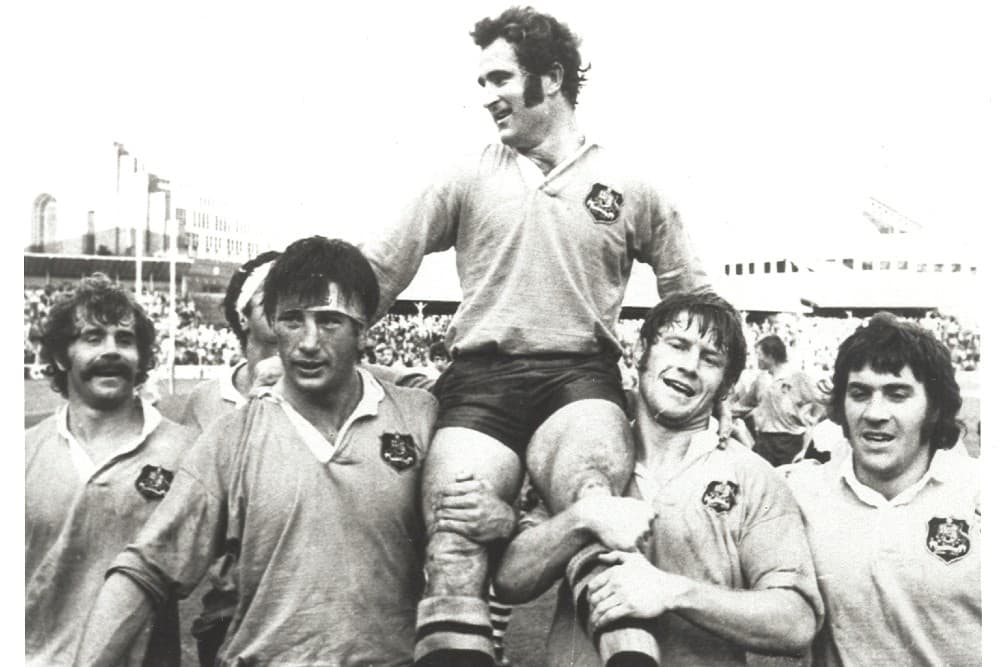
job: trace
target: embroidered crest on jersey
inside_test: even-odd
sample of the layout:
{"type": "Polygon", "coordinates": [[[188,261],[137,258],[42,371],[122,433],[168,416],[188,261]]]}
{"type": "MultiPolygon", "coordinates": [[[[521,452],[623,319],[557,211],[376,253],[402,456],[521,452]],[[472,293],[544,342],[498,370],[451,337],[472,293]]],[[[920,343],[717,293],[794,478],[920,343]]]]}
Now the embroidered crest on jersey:
{"type": "Polygon", "coordinates": [[[727,481],[723,482],[717,481],[713,481],[708,484],[702,497],[702,501],[704,505],[718,513],[723,513],[729,511],[736,503],[739,488],[737,484],[727,481]]]}
{"type": "Polygon", "coordinates": [[[416,447],[412,436],[408,434],[390,433],[382,433],[381,438],[381,456],[383,460],[398,471],[402,471],[412,467],[416,464],[417,458],[416,447]]]}
{"type": "Polygon", "coordinates": [[[936,556],[944,562],[949,564],[967,555],[970,550],[969,525],[967,521],[961,519],[934,517],[928,523],[927,546],[931,553],[936,556]]]}
{"type": "Polygon", "coordinates": [[[145,465],[142,470],[135,483],[136,488],[146,499],[154,500],[163,498],[169,489],[173,480],[174,476],[173,472],[162,467],[150,465],[145,465]]]}
{"type": "Polygon", "coordinates": [[[624,199],[623,195],[610,187],[596,182],[585,199],[585,206],[597,223],[609,224],[614,222],[618,219],[624,199]]]}

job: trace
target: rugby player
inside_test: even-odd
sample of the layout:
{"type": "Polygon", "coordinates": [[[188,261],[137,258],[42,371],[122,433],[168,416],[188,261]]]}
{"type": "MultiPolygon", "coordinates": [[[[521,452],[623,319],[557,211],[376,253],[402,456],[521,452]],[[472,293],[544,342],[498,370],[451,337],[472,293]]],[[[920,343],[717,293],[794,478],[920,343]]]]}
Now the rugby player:
{"type": "Polygon", "coordinates": [[[594,577],[587,589],[562,583],[547,647],[547,665],[599,666],[601,662],[586,632],[600,633],[626,619],[642,619],[658,641],[664,665],[744,665],[747,651],[797,655],[807,650],[822,618],[822,608],[802,521],[791,494],[778,473],[743,446],[720,442],[718,422],[711,416],[713,404],[726,393],[742,372],[747,354],[739,314],[722,298],[705,293],[672,295],[651,310],[642,327],[636,353],[639,376],[639,397],[635,422],[636,464],[623,498],[584,497],[553,518],[541,507],[521,518],[520,531],[505,552],[495,583],[499,594],[516,603],[526,602],[547,589],[582,545],[595,538],[616,550],[600,558],[613,566],[594,577]],[[574,598],[585,599],[588,612],[580,616],[574,608],[574,598]]]}
{"type": "MultiPolygon", "coordinates": [[[[495,122],[501,139],[422,192],[394,227],[361,247],[377,272],[381,293],[379,313],[386,312],[415,275],[424,255],[455,247],[463,300],[445,337],[454,361],[434,387],[442,409],[424,473],[423,504],[428,525],[434,525],[434,509],[442,488],[468,472],[509,503],[516,497],[526,465],[546,505],[558,512],[583,496],[620,494],[632,469],[633,453],[617,361],[621,352],[614,329],[634,260],[653,266],[661,296],[707,285],[675,208],[612,153],[582,133],[574,113],[583,74],[577,39],[564,23],[530,8],[512,8],[477,23],[471,35],[480,49],[479,76],[484,106],[495,122]]],[[[418,618],[417,664],[491,665],[490,614],[485,598],[489,571],[488,547],[450,531],[436,530],[430,533],[427,555],[428,584],[418,618]]],[[[649,636],[637,639],[633,654],[646,653],[644,664],[656,663],[656,644],[649,636]]]]}
{"type": "MultiPolygon", "coordinates": [[[[275,356],[277,341],[263,310],[263,283],[279,252],[266,250],[244,264],[231,276],[223,302],[225,316],[231,330],[239,340],[244,359],[218,378],[203,381],[195,387],[184,402],[181,423],[202,432],[210,423],[242,406],[253,388],[258,367],[264,367],[263,362],[275,356]]],[[[233,615],[236,601],[235,587],[228,570],[233,564],[224,557],[210,569],[207,579],[209,586],[202,599],[203,610],[190,629],[196,640],[200,664],[204,667],[212,667],[233,615]]]]}
{"type": "Polygon", "coordinates": [[[254,384],[255,372],[260,362],[275,355],[277,342],[273,331],[265,316],[262,305],[264,281],[279,252],[267,251],[244,263],[231,277],[223,303],[224,312],[231,331],[237,336],[245,359],[219,378],[201,382],[193,390],[186,401],[181,423],[202,431],[215,419],[244,404],[254,384]]]}
{"type": "Polygon", "coordinates": [[[212,562],[224,554],[232,559],[237,598],[236,610],[217,659],[223,664],[272,664],[403,665],[412,662],[416,608],[422,587],[424,528],[419,505],[419,473],[427,451],[436,410],[435,398],[427,392],[379,382],[358,365],[367,327],[377,307],[378,290],[372,270],[358,250],[345,242],[315,237],[292,243],[275,262],[265,283],[263,307],[276,335],[284,375],[275,386],[255,392],[243,408],[210,424],[179,468],[172,493],[135,540],[114,562],[84,636],[82,651],[86,664],[114,664],[171,590],[187,596],[212,562]]]}
{"type": "Polygon", "coordinates": [[[755,445],[752,449],[775,467],[790,463],[805,449],[805,437],[814,425],[824,416],[826,411],[822,395],[809,375],[795,369],[789,364],[786,346],[779,336],[770,335],[759,340],[755,346],[760,373],[740,405],[743,410],[751,409],[756,430],[755,445]]]}
{"type": "Polygon", "coordinates": [[[834,368],[831,417],[842,428],[851,450],[842,462],[816,465],[805,462],[792,467],[788,480],[802,509],[828,618],[814,645],[814,664],[821,665],[976,665],[981,664],[982,619],[979,473],[977,462],[957,446],[962,425],[956,420],[962,403],[948,349],[927,331],[882,312],[840,345],[834,368]]]}
{"type": "MultiPolygon", "coordinates": [[[[155,362],[155,327],[150,319],[129,293],[101,274],[93,274],[53,306],[43,327],[41,351],[53,388],[68,400],[59,410],[26,432],[25,441],[25,654],[27,665],[73,665],[85,621],[103,584],[105,571],[165,497],[178,470],[177,462],[194,437],[183,428],[162,418],[153,406],[137,396],[136,388],[146,379],[155,362]]],[[[176,599],[168,595],[153,621],[121,657],[120,665],[180,665],[180,652],[176,599]]]]}

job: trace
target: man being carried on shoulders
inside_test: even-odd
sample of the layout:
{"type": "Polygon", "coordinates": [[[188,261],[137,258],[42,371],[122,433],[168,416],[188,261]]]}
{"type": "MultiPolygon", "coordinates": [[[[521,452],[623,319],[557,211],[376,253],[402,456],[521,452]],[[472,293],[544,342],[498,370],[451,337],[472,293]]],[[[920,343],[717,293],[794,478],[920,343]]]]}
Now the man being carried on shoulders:
{"type": "MultiPolygon", "coordinates": [[[[621,352],[614,330],[634,261],[652,265],[660,296],[708,285],[675,207],[624,159],[583,135],[574,112],[584,76],[576,35],[554,17],[517,6],[476,24],[471,37],[481,49],[478,81],[483,90],[482,104],[495,123],[501,140],[426,189],[387,234],[362,246],[377,274],[381,290],[380,312],[386,312],[415,276],[425,254],[455,249],[463,299],[445,339],[454,361],[434,387],[442,410],[424,474],[424,515],[431,526],[441,491],[466,472],[509,503],[516,495],[526,468],[545,503],[558,512],[584,496],[610,497],[621,493],[631,470],[634,456],[617,359],[621,352]]],[[[420,607],[416,657],[418,666],[493,665],[489,610],[485,597],[490,570],[487,547],[447,530],[431,531],[427,553],[428,587],[420,607]]],[[[647,665],[659,662],[655,640],[640,628],[624,628],[619,639],[606,641],[600,651],[608,663],[647,665]]],[[[599,545],[592,545],[569,575],[579,585],[596,572],[599,545]]]]}

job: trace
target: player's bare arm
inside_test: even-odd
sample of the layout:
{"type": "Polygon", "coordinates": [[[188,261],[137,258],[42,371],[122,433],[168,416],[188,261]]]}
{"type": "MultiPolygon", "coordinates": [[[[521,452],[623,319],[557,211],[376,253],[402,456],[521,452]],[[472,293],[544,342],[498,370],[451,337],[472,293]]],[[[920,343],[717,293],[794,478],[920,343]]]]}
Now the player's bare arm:
{"type": "Polygon", "coordinates": [[[600,629],[626,617],[653,618],[671,611],[727,640],[757,652],[799,655],[807,650],[817,630],[815,613],[802,595],[791,589],[737,590],[725,588],[661,570],[640,555],[621,552],[612,552],[601,557],[603,561],[614,566],[594,578],[590,588],[591,622],[600,629]]]}
{"type": "Polygon", "coordinates": [[[494,585],[500,599],[514,603],[524,603],[542,594],[556,581],[563,576],[567,564],[582,548],[596,540],[611,549],[636,551],[649,535],[650,526],[655,514],[651,505],[639,499],[607,496],[589,496],[581,499],[562,512],[522,531],[507,547],[494,580],[494,585]]]}

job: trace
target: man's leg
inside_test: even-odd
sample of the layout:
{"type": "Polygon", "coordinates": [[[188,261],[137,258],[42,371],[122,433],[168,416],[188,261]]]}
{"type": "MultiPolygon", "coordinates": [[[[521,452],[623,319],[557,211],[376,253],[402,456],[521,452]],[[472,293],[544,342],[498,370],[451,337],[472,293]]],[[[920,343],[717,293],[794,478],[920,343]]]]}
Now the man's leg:
{"type": "MultiPolygon", "coordinates": [[[[634,464],[634,450],[631,432],[625,414],[617,404],[603,399],[586,399],[572,402],[558,409],[539,428],[528,446],[527,461],[532,480],[552,514],[560,512],[582,497],[593,494],[620,496],[629,478],[634,464]]],[[[616,624],[615,628],[592,637],[605,664],[611,666],[640,665],[645,666],[658,665],[660,656],[656,639],[646,628],[647,623],[637,621],[616,624]]],[[[587,587],[591,578],[606,568],[597,561],[597,556],[607,549],[596,543],[585,548],[567,566],[567,576],[581,622],[589,629],[589,610],[587,600],[587,587]]]]}
{"type": "MultiPolygon", "coordinates": [[[[489,566],[486,547],[453,532],[433,531],[428,536],[425,567],[427,580],[424,597],[418,608],[416,662],[418,667],[437,667],[490,666],[494,664],[489,605],[486,600],[489,566]]],[[[436,495],[439,489],[455,480],[460,474],[470,474],[491,484],[498,495],[506,502],[512,502],[521,486],[522,468],[518,455],[498,440],[475,430],[459,427],[446,427],[436,431],[423,470],[422,494],[425,524],[432,525],[436,495]]]]}

